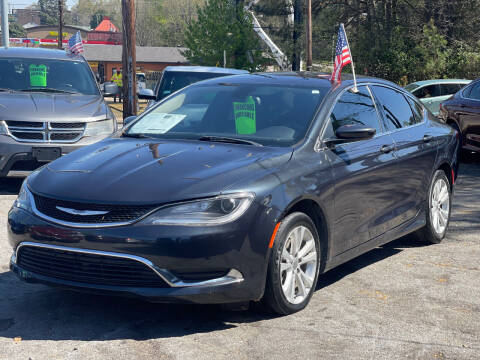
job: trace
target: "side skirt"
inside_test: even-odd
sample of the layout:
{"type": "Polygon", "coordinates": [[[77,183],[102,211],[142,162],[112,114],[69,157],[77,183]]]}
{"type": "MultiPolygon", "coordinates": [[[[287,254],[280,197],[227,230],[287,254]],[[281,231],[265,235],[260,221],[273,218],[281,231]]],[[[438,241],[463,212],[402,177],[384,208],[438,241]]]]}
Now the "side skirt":
{"type": "Polygon", "coordinates": [[[411,233],[421,228],[426,225],[426,212],[424,207],[422,207],[414,218],[399,226],[369,241],[357,246],[338,255],[328,261],[324,270],[325,272],[334,268],[373,249],[395,240],[411,233]]]}

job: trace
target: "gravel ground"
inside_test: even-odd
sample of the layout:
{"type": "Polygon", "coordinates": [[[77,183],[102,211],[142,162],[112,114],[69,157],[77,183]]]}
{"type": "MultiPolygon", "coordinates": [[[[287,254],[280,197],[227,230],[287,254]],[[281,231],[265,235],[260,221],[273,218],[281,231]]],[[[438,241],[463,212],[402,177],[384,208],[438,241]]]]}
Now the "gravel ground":
{"type": "Polygon", "coordinates": [[[377,359],[480,359],[480,186],[480,158],[470,158],[462,165],[457,185],[452,220],[447,239],[441,244],[428,246],[419,243],[409,236],[374,250],[327,273],[321,279],[317,290],[306,310],[288,317],[272,317],[255,308],[244,312],[228,312],[217,306],[162,305],[121,298],[105,297],[62,291],[43,286],[22,283],[9,273],[8,264],[11,250],[6,240],[6,216],[20,185],[18,180],[0,181],[0,360],[23,359],[196,359],[377,359]]]}

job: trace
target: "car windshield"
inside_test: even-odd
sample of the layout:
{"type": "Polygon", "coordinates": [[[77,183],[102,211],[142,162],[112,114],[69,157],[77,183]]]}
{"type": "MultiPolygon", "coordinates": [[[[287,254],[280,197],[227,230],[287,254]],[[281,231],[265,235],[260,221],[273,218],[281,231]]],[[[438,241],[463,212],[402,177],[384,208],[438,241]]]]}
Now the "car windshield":
{"type": "Polygon", "coordinates": [[[13,91],[46,92],[52,92],[69,93],[89,95],[98,95],[99,93],[95,80],[86,62],[49,59],[21,58],[0,58],[0,88],[13,91]]]}
{"type": "Polygon", "coordinates": [[[420,87],[419,85],[415,84],[409,84],[405,86],[405,90],[410,91],[408,92],[412,92],[416,89],[420,87]]]}
{"type": "Polygon", "coordinates": [[[159,104],[141,117],[129,129],[124,132],[124,136],[139,137],[152,137],[178,139],[196,139],[201,140],[222,139],[219,141],[240,142],[270,146],[290,146],[296,143],[304,137],[314,117],[316,110],[329,88],[291,87],[273,85],[251,84],[201,84],[188,88],[159,104]]]}
{"type": "Polygon", "coordinates": [[[226,76],[230,74],[218,73],[196,72],[166,71],[163,75],[158,93],[160,100],[171,94],[191,84],[204,80],[219,77],[226,76]]]}

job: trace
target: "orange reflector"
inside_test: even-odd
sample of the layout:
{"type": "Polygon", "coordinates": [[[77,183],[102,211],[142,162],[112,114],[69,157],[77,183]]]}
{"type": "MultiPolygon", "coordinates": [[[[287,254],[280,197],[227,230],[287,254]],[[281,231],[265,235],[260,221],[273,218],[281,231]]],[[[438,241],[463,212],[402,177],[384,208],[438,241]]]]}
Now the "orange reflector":
{"type": "Polygon", "coordinates": [[[279,227],[281,223],[280,221],[279,223],[277,223],[272,234],[269,245],[269,248],[272,248],[274,243],[275,238],[279,227]]]}
{"type": "Polygon", "coordinates": [[[455,183],[455,176],[453,168],[451,171],[452,173],[452,185],[456,184],[455,183]]]}

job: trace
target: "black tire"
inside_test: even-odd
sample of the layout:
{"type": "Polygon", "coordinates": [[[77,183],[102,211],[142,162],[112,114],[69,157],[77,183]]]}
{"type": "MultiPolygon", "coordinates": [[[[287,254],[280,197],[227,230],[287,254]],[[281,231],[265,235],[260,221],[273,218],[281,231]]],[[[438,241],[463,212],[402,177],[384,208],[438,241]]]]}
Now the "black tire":
{"type": "Polygon", "coordinates": [[[305,308],[309,302],[315,290],[318,278],[321,258],[321,250],[319,238],[317,231],[313,222],[306,214],[300,212],[296,212],[287,216],[282,222],[277,232],[269,261],[265,293],[263,300],[267,307],[277,314],[286,315],[297,312],[305,308]],[[291,231],[299,226],[303,226],[307,228],[313,236],[316,253],[316,268],[313,282],[308,294],[303,301],[297,304],[288,301],[282,289],[282,276],[280,268],[281,264],[281,256],[286,242],[291,231]]]}
{"type": "Polygon", "coordinates": [[[433,244],[438,244],[444,239],[447,232],[451,214],[452,197],[451,190],[451,185],[444,171],[438,169],[434,174],[429,189],[427,203],[428,201],[428,206],[426,216],[426,226],[416,232],[418,238],[422,241],[433,244]],[[441,232],[437,232],[433,224],[432,213],[432,206],[433,196],[432,196],[435,185],[439,180],[443,180],[447,184],[448,196],[448,201],[449,205],[448,214],[445,230],[441,232]]]}

